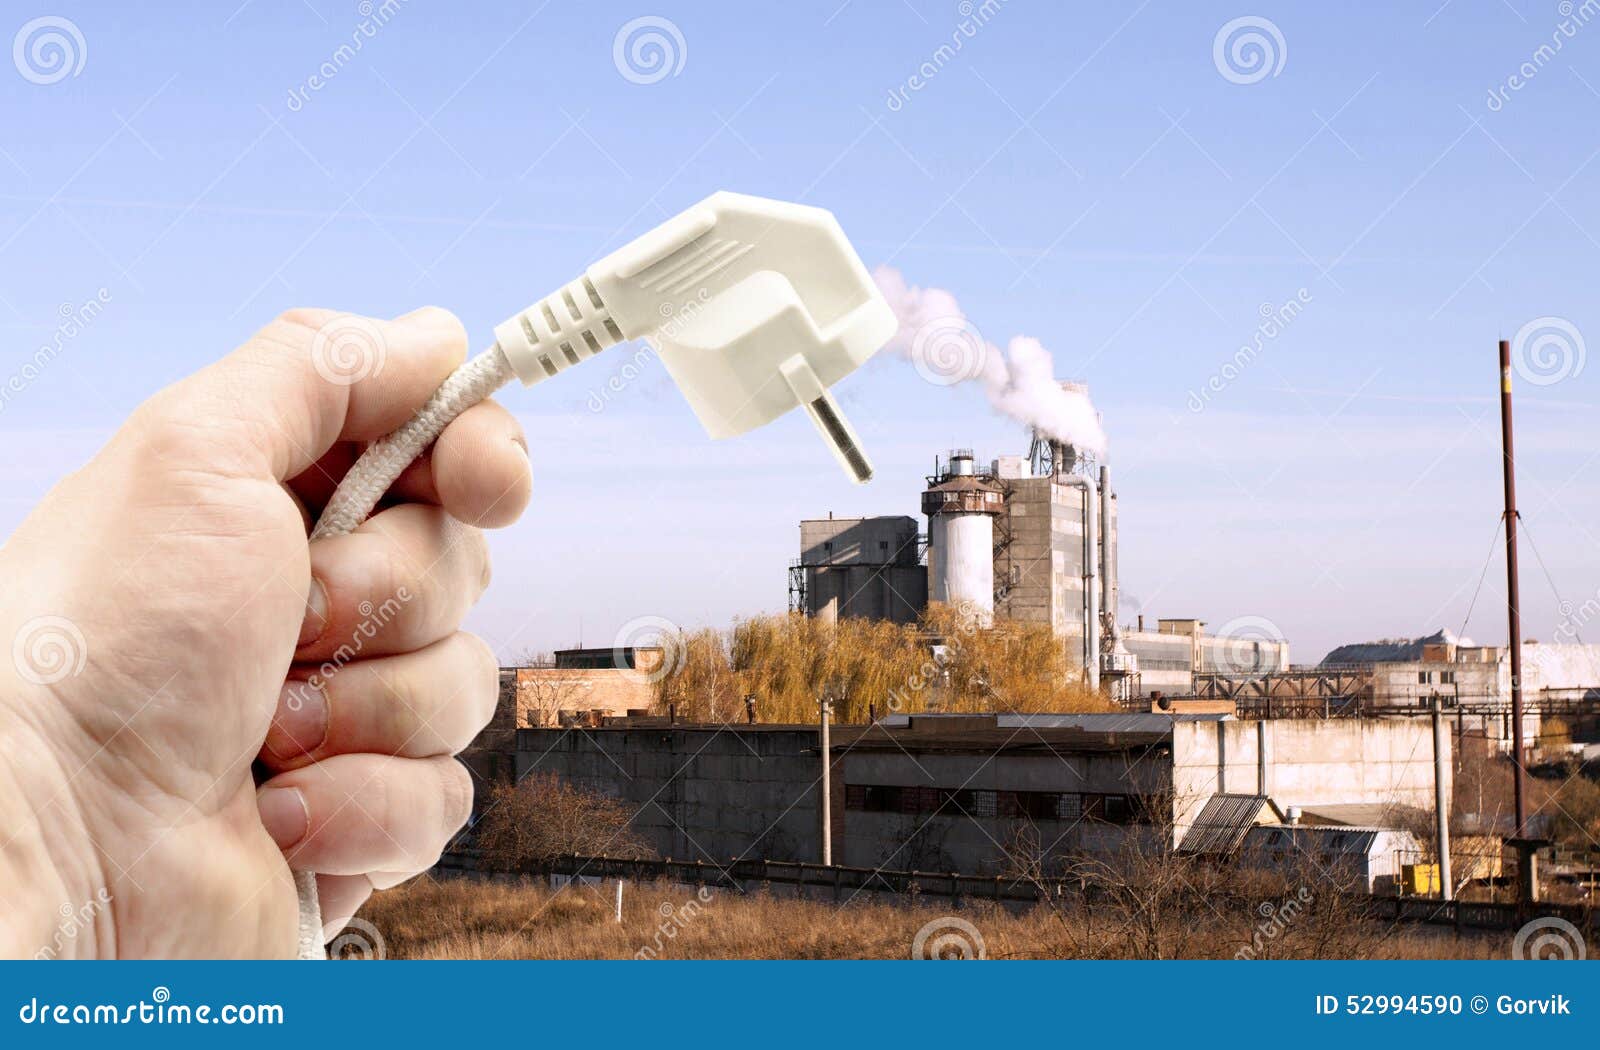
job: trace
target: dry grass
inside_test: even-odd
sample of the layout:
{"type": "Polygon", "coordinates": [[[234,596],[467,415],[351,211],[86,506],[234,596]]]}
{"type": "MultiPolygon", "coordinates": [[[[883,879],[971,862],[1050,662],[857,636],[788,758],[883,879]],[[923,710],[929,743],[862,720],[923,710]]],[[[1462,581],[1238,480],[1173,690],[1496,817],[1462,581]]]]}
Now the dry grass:
{"type": "MultiPolygon", "coordinates": [[[[627,885],[622,924],[614,922],[612,884],[553,891],[539,884],[424,879],[376,895],[361,913],[384,937],[389,957],[417,959],[610,959],[644,957],[703,959],[906,959],[919,930],[935,919],[955,915],[975,925],[991,958],[1130,958],[1134,939],[1104,914],[1055,913],[1044,907],[1016,914],[990,905],[974,905],[953,913],[946,901],[930,898],[924,904],[859,901],[846,905],[724,892],[699,897],[693,888],[661,883],[627,885]]],[[[1456,938],[1446,930],[1374,924],[1356,956],[1374,958],[1505,958],[1511,933],[1456,938]]],[[[1249,943],[1256,919],[1247,907],[1227,921],[1199,907],[1170,919],[1184,958],[1232,958],[1249,943]]],[[[1310,916],[1273,940],[1271,956],[1305,958],[1315,920],[1310,916]]]]}

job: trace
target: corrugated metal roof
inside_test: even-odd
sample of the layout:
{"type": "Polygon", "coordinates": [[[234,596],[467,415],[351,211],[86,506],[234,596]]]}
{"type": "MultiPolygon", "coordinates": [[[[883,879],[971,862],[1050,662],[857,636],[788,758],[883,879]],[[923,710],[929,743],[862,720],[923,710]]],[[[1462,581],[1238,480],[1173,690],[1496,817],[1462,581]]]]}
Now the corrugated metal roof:
{"type": "Polygon", "coordinates": [[[1255,826],[1263,810],[1271,806],[1268,796],[1218,793],[1209,798],[1180,844],[1180,851],[1188,853],[1230,854],[1236,851],[1251,828],[1255,826]]]}
{"type": "Polygon", "coordinates": [[[1366,856],[1370,854],[1378,836],[1393,829],[1366,827],[1326,826],[1303,826],[1263,826],[1247,829],[1244,839],[1245,848],[1252,851],[1299,849],[1315,854],[1366,856]]]}
{"type": "Polygon", "coordinates": [[[1343,804],[1309,804],[1302,807],[1302,822],[1306,824],[1318,824],[1373,827],[1388,827],[1394,825],[1395,806],[1387,803],[1347,803],[1343,804]]]}

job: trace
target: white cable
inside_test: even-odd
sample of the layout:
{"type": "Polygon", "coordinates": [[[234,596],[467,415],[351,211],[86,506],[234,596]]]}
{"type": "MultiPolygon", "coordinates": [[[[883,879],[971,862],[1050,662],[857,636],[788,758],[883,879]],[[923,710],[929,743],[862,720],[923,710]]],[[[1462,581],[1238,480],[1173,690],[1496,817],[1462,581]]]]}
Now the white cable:
{"type": "MultiPolygon", "coordinates": [[[[340,483],[311,532],[311,541],[348,534],[363,522],[397,478],[428,447],[452,420],[508,382],[515,374],[498,345],[465,362],[452,373],[410,421],[367,448],[340,483]]],[[[300,959],[326,959],[325,936],[314,871],[295,871],[294,878],[298,901],[298,954],[300,959]]]]}
{"type": "Polygon", "coordinates": [[[314,540],[348,534],[361,524],[402,472],[432,443],[449,422],[515,377],[509,363],[497,345],[460,365],[444,382],[414,417],[400,428],[368,447],[343,479],[318,520],[310,538],[314,540]]]}

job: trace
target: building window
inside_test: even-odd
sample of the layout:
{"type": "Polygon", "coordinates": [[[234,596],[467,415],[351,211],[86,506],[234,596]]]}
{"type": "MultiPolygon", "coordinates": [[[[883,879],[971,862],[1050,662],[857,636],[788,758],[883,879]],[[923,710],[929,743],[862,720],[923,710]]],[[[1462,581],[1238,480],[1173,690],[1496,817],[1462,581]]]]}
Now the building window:
{"type": "Polygon", "coordinates": [[[1456,678],[1456,673],[1453,670],[1449,671],[1440,671],[1440,680],[1442,684],[1455,684],[1456,678]]]}
{"type": "Polygon", "coordinates": [[[997,815],[1002,818],[1019,819],[1058,819],[1061,796],[1056,793],[1044,792],[998,792],[997,815]]]}
{"type": "Polygon", "coordinates": [[[1419,671],[1417,678],[1418,684],[1431,684],[1432,680],[1432,672],[1428,671],[1419,671]]]}
{"type": "Polygon", "coordinates": [[[1127,796],[1119,795],[1108,795],[1104,797],[1103,810],[1103,818],[1107,823],[1126,824],[1131,822],[1133,817],[1133,808],[1127,796]]]}
{"type": "Polygon", "coordinates": [[[847,810],[912,815],[935,815],[954,818],[979,819],[1094,821],[1115,824],[1149,823],[1153,818],[1147,799],[1132,795],[950,789],[921,786],[845,785],[845,806],[847,810]]]}

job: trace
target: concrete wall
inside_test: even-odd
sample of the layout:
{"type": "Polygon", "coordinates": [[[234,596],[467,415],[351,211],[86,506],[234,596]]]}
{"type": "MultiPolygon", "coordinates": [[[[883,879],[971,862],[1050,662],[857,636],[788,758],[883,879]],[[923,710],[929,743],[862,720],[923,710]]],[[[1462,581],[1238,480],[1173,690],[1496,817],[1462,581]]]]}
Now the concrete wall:
{"type": "Polygon", "coordinates": [[[632,710],[649,709],[654,699],[654,689],[646,670],[615,668],[585,668],[538,667],[516,669],[516,728],[552,727],[559,724],[562,713],[600,711],[612,716],[621,716],[632,710]]]}
{"type": "MultiPolygon", "coordinates": [[[[1122,846],[1127,835],[1145,833],[1145,828],[1080,819],[977,817],[931,813],[893,813],[850,810],[845,813],[843,834],[836,842],[836,859],[845,865],[984,874],[999,873],[1013,866],[1008,856],[1032,849],[1057,860],[1065,852],[1112,852],[1122,846]]],[[[945,754],[852,750],[838,758],[838,777],[847,792],[850,786],[928,787],[979,792],[995,791],[1158,796],[1165,792],[1167,768],[1160,760],[1137,761],[1120,754],[1095,755],[945,754]]]]}
{"type": "Polygon", "coordinates": [[[897,623],[913,623],[919,618],[928,601],[928,572],[923,566],[882,566],[848,565],[805,568],[807,579],[806,614],[826,620],[852,617],[885,620],[897,623]]]}
{"type": "Polygon", "coordinates": [[[1141,696],[1156,691],[1169,695],[1186,695],[1193,690],[1193,644],[1189,637],[1154,631],[1125,630],[1123,634],[1124,645],[1139,659],[1140,678],[1139,687],[1141,696]]]}
{"type": "Polygon", "coordinates": [[[1287,642],[1268,638],[1211,636],[1203,636],[1198,639],[1198,671],[1237,674],[1246,674],[1280,672],[1289,669],[1289,647],[1287,642]]]}
{"type": "MultiPolygon", "coordinates": [[[[1211,793],[1267,794],[1281,811],[1293,806],[1311,808],[1321,805],[1403,805],[1431,811],[1435,802],[1432,728],[1429,719],[1384,719],[1175,722],[1173,726],[1173,776],[1177,834],[1180,840],[1211,793]],[[1261,785],[1258,762],[1264,741],[1267,759],[1266,784],[1261,785]]],[[[1451,797],[1450,739],[1446,733],[1445,795],[1451,797]]]]}
{"type": "Polygon", "coordinates": [[[917,565],[918,519],[908,516],[877,516],[862,518],[807,519],[801,522],[800,558],[803,565],[917,565]]]}
{"type": "MultiPolygon", "coordinates": [[[[1511,747],[1512,723],[1509,713],[1511,676],[1509,659],[1502,655],[1494,662],[1446,662],[1431,660],[1384,662],[1373,666],[1373,701],[1378,703],[1421,708],[1429,707],[1437,695],[1447,704],[1453,729],[1485,738],[1503,752],[1511,747]]],[[[1542,716],[1536,710],[1525,710],[1523,720],[1525,744],[1534,747],[1542,726],[1542,716]]],[[[1531,701],[1536,698],[1541,687],[1539,666],[1524,662],[1524,696],[1531,701]]],[[[1578,647],[1533,646],[1524,648],[1553,649],[1578,647]]]]}
{"type": "Polygon", "coordinates": [[[1084,624],[1084,560],[1083,491],[1076,487],[1056,484],[1051,477],[1009,480],[1010,493],[1002,520],[996,526],[995,583],[1005,594],[995,607],[997,617],[1050,625],[1074,658],[1081,659],[1084,624]],[[1001,542],[1008,531],[1009,542],[1001,542]]]}
{"type": "MultiPolygon", "coordinates": [[[[836,753],[833,779],[835,860],[845,865],[996,874],[1011,866],[1007,854],[1028,848],[1056,862],[1071,852],[1114,853],[1133,836],[1156,836],[1166,832],[1164,808],[1151,821],[1094,819],[1085,807],[1109,804],[1107,796],[1171,806],[1174,842],[1181,842],[1200,807],[1215,793],[1256,794],[1262,725],[1268,762],[1265,792],[1280,809],[1404,805],[1430,811],[1433,804],[1432,734],[1427,720],[1173,721],[1171,747],[1144,752],[1005,752],[861,747],[836,753]],[[852,790],[875,786],[905,790],[980,793],[993,815],[939,812],[936,805],[888,811],[847,803],[852,790]],[[1056,799],[1063,806],[1052,815],[1009,816],[1000,798],[1011,791],[1056,799]]],[[[661,857],[724,862],[733,857],[803,860],[820,859],[817,732],[806,727],[659,727],[518,731],[515,773],[554,773],[580,788],[619,798],[636,814],[631,826],[661,857]]],[[[978,795],[963,796],[977,810],[978,795]]]]}
{"type": "Polygon", "coordinates": [[[553,773],[583,789],[621,799],[636,814],[630,826],[661,856],[681,860],[725,861],[734,857],[816,861],[820,856],[819,793],[815,788],[820,766],[816,730],[777,727],[746,730],[666,727],[588,730],[520,730],[517,739],[516,769],[519,779],[533,772],[553,773]]]}
{"type": "Polygon", "coordinates": [[[801,521],[801,563],[806,574],[806,614],[828,620],[853,617],[888,620],[899,623],[915,622],[928,601],[927,569],[918,562],[918,519],[907,516],[882,516],[878,517],[817,519],[801,521]]]}

